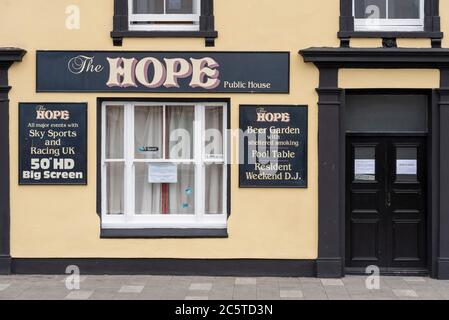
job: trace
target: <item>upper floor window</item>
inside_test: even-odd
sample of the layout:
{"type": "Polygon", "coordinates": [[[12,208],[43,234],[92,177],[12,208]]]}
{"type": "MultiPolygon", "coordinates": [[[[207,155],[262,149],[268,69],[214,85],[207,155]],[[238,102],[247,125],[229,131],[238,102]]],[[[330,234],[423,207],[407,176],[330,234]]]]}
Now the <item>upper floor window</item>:
{"type": "Polygon", "coordinates": [[[441,47],[441,41],[443,34],[440,29],[439,0],[340,0],[340,30],[337,34],[341,41],[341,46],[350,46],[350,38],[381,38],[389,40],[385,42],[386,46],[390,43],[394,44],[396,38],[427,38],[431,40],[432,47],[441,47]]]}
{"type": "Polygon", "coordinates": [[[424,0],[353,0],[354,31],[424,31],[424,18],[425,14],[424,7],[424,0]]]}
{"type": "Polygon", "coordinates": [[[199,23],[201,11],[201,0],[128,0],[129,18],[129,31],[199,31],[199,23]]]}
{"type": "Polygon", "coordinates": [[[114,0],[114,6],[113,29],[111,35],[115,46],[121,46],[123,43],[123,38],[133,37],[142,38],[165,37],[204,38],[206,47],[211,47],[215,45],[214,40],[218,37],[218,33],[215,29],[214,6],[214,0],[114,0]]]}

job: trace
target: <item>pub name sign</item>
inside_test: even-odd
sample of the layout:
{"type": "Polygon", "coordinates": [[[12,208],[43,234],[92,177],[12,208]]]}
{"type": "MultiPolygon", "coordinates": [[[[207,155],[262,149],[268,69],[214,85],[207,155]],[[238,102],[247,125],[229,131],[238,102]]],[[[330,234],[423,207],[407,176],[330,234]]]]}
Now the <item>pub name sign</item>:
{"type": "Polygon", "coordinates": [[[289,70],[290,60],[288,52],[133,52],[101,51],[37,51],[37,92],[165,92],[184,93],[192,92],[253,93],[289,93],[289,70]]]}

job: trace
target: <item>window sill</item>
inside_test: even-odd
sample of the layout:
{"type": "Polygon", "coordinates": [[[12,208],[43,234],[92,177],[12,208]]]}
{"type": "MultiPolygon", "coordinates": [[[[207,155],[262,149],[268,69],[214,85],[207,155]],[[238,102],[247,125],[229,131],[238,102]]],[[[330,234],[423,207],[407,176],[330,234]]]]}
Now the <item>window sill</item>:
{"type": "Polygon", "coordinates": [[[123,38],[206,38],[206,46],[213,46],[214,39],[218,37],[218,31],[112,31],[111,36],[114,41],[114,45],[121,46],[123,38]]]}
{"type": "Polygon", "coordinates": [[[426,38],[439,39],[443,38],[443,33],[436,31],[341,31],[337,34],[339,38],[426,38]]]}
{"type": "Polygon", "coordinates": [[[100,237],[103,239],[128,239],[132,238],[139,239],[152,239],[175,238],[228,238],[228,234],[227,229],[102,229],[100,237]]]}

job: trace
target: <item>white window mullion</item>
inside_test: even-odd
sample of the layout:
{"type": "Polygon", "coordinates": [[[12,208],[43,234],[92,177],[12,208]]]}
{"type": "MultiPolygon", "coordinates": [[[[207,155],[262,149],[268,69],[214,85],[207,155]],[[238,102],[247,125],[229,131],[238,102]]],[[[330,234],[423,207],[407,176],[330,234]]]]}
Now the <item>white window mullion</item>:
{"type": "Polygon", "coordinates": [[[125,141],[124,147],[125,169],[125,178],[124,176],[125,184],[124,190],[125,194],[125,214],[126,220],[129,220],[134,213],[133,210],[134,205],[133,204],[134,197],[133,190],[133,157],[133,139],[134,141],[133,120],[132,118],[133,114],[133,106],[130,102],[125,105],[124,135],[125,141]]]}
{"type": "Polygon", "coordinates": [[[204,221],[205,209],[205,167],[203,159],[204,159],[204,136],[205,116],[204,105],[196,105],[195,108],[194,140],[195,164],[195,191],[195,199],[196,215],[199,221],[204,221]]]}
{"type": "Polygon", "coordinates": [[[386,0],[386,19],[388,20],[390,19],[389,12],[389,0],[386,0]]]}
{"type": "Polygon", "coordinates": [[[106,105],[104,102],[102,105],[101,119],[102,127],[102,131],[101,136],[102,134],[101,159],[101,177],[102,175],[101,186],[102,193],[101,210],[103,220],[106,216],[107,200],[107,173],[105,160],[106,158],[106,105]]]}
{"type": "Polygon", "coordinates": [[[167,135],[166,129],[167,131],[166,114],[166,105],[163,105],[163,117],[162,122],[163,120],[163,124],[162,145],[162,159],[165,160],[167,159],[166,154],[167,154],[166,145],[167,140],[166,133],[167,135]]]}
{"type": "Polygon", "coordinates": [[[228,140],[228,131],[227,127],[228,119],[228,109],[229,107],[226,103],[223,107],[223,155],[224,159],[223,170],[223,195],[222,193],[223,201],[223,214],[227,215],[228,208],[227,207],[228,203],[227,202],[227,193],[228,175],[231,172],[228,172],[229,155],[228,140]]]}

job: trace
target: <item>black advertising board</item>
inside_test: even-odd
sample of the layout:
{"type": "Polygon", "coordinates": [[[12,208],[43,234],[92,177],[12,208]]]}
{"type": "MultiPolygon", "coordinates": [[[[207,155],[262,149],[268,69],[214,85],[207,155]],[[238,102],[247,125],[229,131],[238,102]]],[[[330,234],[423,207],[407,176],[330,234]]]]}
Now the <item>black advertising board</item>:
{"type": "Polygon", "coordinates": [[[19,103],[19,185],[87,185],[87,103],[19,103]]]}
{"type": "Polygon", "coordinates": [[[208,92],[237,93],[289,93],[289,74],[290,56],[289,52],[158,52],[126,51],[37,51],[37,75],[36,86],[38,92],[149,92],[172,93],[208,92]]]}
{"type": "Polygon", "coordinates": [[[276,188],[307,188],[307,106],[293,105],[289,106],[283,105],[240,105],[240,144],[239,185],[243,188],[257,187],[276,188]]]}

